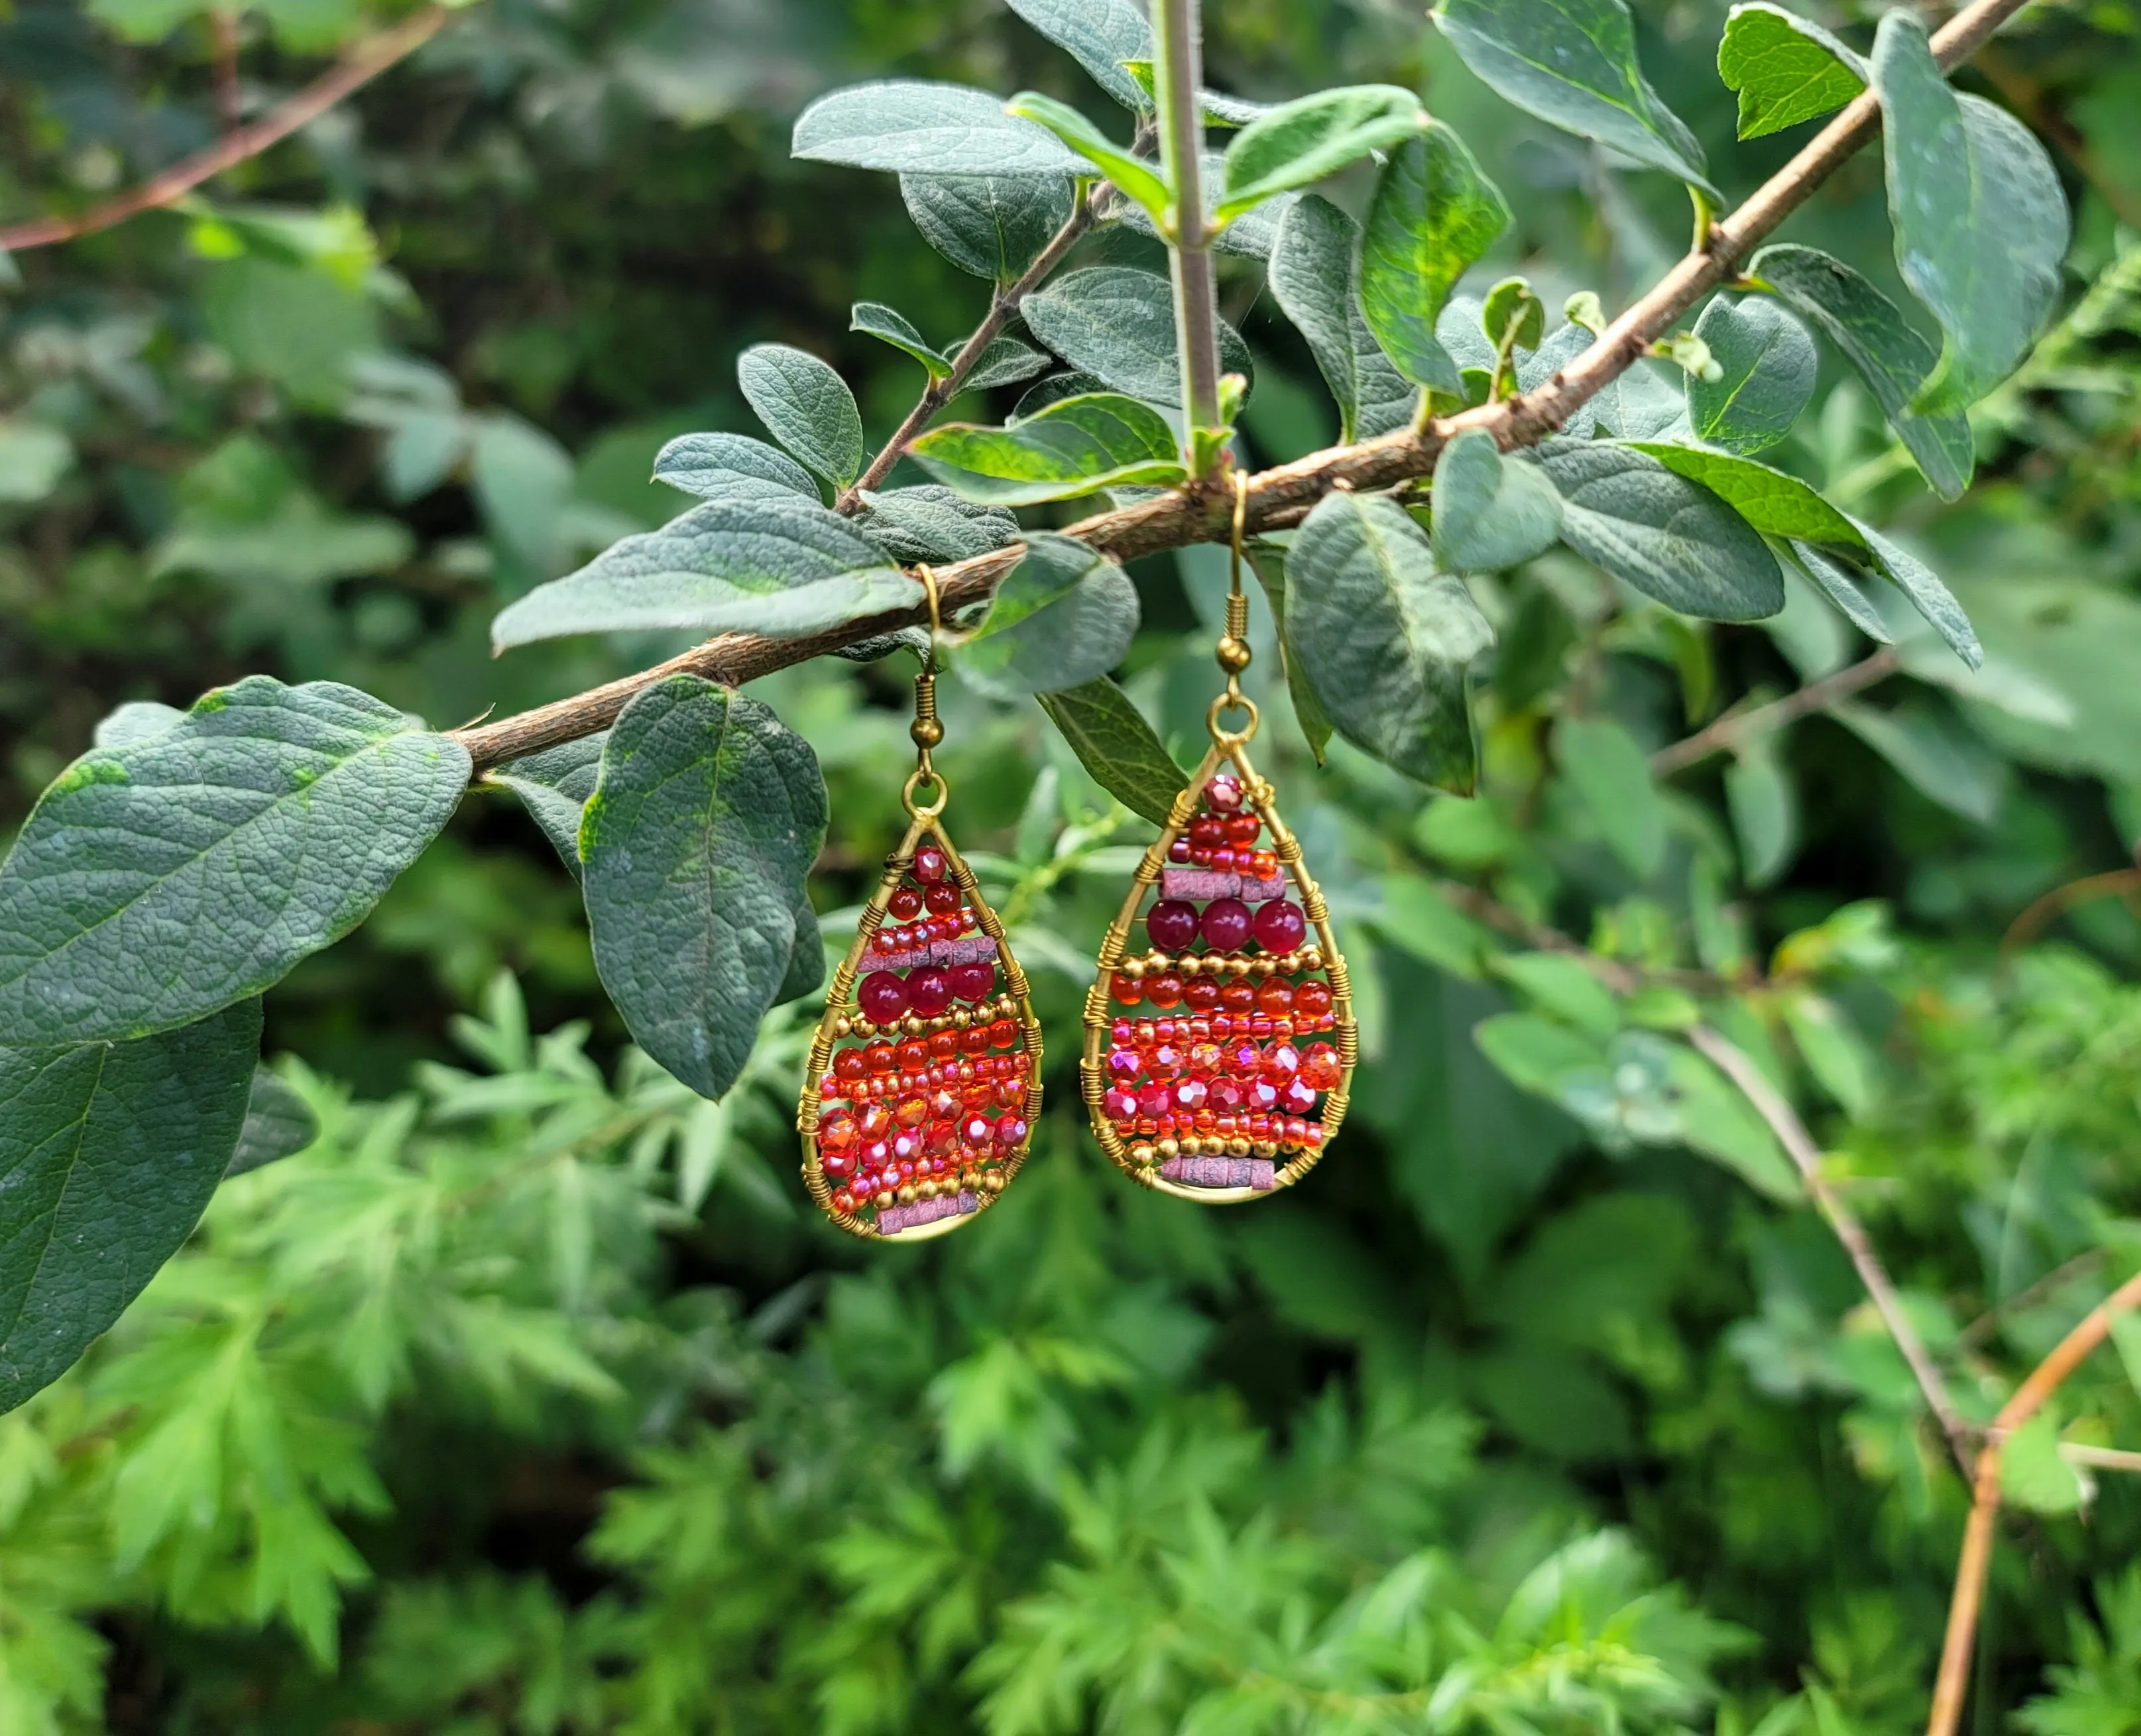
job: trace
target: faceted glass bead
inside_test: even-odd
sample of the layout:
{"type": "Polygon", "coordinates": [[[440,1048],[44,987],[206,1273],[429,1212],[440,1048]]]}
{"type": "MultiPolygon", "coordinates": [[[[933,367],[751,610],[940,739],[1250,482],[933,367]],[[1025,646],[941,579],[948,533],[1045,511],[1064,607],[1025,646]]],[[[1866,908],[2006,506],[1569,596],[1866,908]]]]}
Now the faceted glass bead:
{"type": "Polygon", "coordinates": [[[934,966],[923,966],[909,972],[905,986],[911,1011],[924,1019],[941,1015],[951,1006],[953,997],[952,988],[945,970],[934,966]]]}

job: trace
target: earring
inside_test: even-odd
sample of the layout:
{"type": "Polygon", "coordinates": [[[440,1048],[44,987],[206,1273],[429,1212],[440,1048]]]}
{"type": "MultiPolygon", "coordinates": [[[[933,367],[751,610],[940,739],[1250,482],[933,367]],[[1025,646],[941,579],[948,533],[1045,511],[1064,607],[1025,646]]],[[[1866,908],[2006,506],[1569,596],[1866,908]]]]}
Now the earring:
{"type": "Polygon", "coordinates": [[[941,627],[935,573],[919,567],[932,612],[930,652],[914,681],[918,765],[901,792],[910,824],[859,920],[855,942],[834,975],[811,1047],[798,1114],[805,1183],[816,1202],[842,1228],[863,1237],[918,1241],[957,1229],[998,1197],[1023,1163],[1041,1104],[1041,1040],[1024,974],[1007,945],[1002,928],[941,823],[949,786],[931,759],[944,733],[936,711],[935,647],[941,627]]]}
{"type": "Polygon", "coordinates": [[[1306,1176],[1340,1129],[1359,1052],[1346,966],[1331,932],[1326,906],[1247,749],[1258,726],[1258,708],[1240,691],[1239,676],[1251,661],[1241,571],[1247,478],[1237,474],[1226,630],[1216,649],[1227,685],[1206,716],[1213,745],[1137,869],[1128,896],[1102,944],[1085,1009],[1081,1088],[1095,1138],[1118,1165],[1149,1188],[1208,1205],[1254,1200],[1306,1176]],[[1131,957],[1128,942],[1140,917],[1150,950],[1131,957]],[[1221,726],[1228,712],[1244,718],[1238,730],[1221,726]]]}

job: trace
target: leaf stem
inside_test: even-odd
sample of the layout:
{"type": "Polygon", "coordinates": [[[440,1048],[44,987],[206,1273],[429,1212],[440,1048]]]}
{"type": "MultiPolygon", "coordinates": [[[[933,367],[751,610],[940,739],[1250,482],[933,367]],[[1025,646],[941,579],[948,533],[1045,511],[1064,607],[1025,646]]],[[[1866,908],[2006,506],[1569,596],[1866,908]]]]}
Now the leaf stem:
{"type": "Polygon", "coordinates": [[[986,317],[952,358],[948,373],[929,381],[918,401],[858,479],[836,502],[836,509],[848,514],[860,509],[862,492],[876,488],[938,411],[957,396],[983,352],[1002,333],[1025,298],[1048,277],[1095,220],[1096,204],[1085,181],[1079,182],[1072,214],[1024,273],[1012,283],[997,291],[986,317]]]}
{"type": "Polygon", "coordinates": [[[1696,733],[1651,755],[1649,765],[1654,777],[1668,777],[1715,755],[1738,746],[1742,741],[1770,732],[1797,719],[1870,687],[1898,671],[1900,664],[1893,648],[1883,647],[1858,662],[1814,681],[1769,704],[1727,714],[1696,733]]]}
{"type": "Polygon", "coordinates": [[[1171,193],[1169,248],[1184,414],[1191,430],[1219,425],[1218,320],[1216,288],[1202,196],[1201,37],[1198,0],[1154,0],[1155,85],[1162,171],[1171,193]]]}
{"type": "MultiPolygon", "coordinates": [[[[1687,257],[1612,323],[1595,343],[1540,387],[1507,401],[1348,446],[1327,449],[1250,479],[1244,523],[1251,533],[1294,525],[1333,489],[1381,489],[1431,472],[1444,443],[1470,428],[1489,430],[1504,450],[1530,445],[1558,430],[1576,410],[1624,372],[1707,291],[1732,278],[1740,262],[1878,130],[1878,104],[1863,95],[1843,111],[1745,204],[1715,225],[1709,249],[1687,257]]],[[[657,667],[514,717],[454,733],[474,757],[476,770],[607,727],[637,691],[681,669],[734,685],[906,625],[923,624],[927,612],[920,605],[803,639],[774,640],[751,634],[726,634],[657,667]]],[[[1072,524],[1066,532],[1119,561],[1228,536],[1230,503],[1205,489],[1189,488],[1072,524]]],[[[1937,61],[1947,71],[1976,49],[2029,0],[1973,0],[1932,38],[1937,61]]],[[[953,608],[986,598],[1020,557],[1016,547],[945,567],[938,574],[945,605],[953,608]]]]}

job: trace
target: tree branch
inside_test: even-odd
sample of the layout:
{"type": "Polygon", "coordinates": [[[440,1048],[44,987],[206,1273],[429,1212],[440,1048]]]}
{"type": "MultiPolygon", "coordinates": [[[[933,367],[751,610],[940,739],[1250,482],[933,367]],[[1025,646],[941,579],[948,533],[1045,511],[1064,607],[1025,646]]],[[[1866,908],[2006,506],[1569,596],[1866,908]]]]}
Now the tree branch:
{"type": "Polygon", "coordinates": [[[1901,667],[1893,649],[1884,647],[1859,662],[1809,684],[1773,702],[1725,716],[1698,732],[1652,755],[1648,764],[1654,777],[1665,778],[1740,744],[1743,740],[1765,734],[1883,681],[1901,667]]]}
{"type": "MultiPolygon", "coordinates": [[[[1467,429],[1486,429],[1504,450],[1530,445],[1557,430],[1574,411],[1624,372],[1704,294],[1729,278],[1742,259],[1877,131],[1879,107],[1869,91],[1855,99],[1743,206],[1711,226],[1704,248],[1691,252],[1566,368],[1528,394],[1347,447],[1328,449],[1250,479],[1244,523],[1250,532],[1292,526],[1333,489],[1381,489],[1429,473],[1445,442],[1467,429]]],[[[478,768],[608,726],[637,691],[681,669],[733,685],[927,617],[920,607],[805,639],[769,640],[751,634],[725,635],[655,669],[479,729],[455,732],[478,768]]],[[[1118,560],[1228,537],[1233,492],[1209,477],[1149,501],[1094,516],[1070,527],[1069,533],[1118,560]]],[[[1937,61],[1948,70],[1977,47],[2028,0],[1974,0],[1932,39],[1937,61]]],[[[1017,559],[1015,547],[946,568],[937,574],[951,607],[984,597],[1017,559]]]]}
{"type": "Polygon", "coordinates": [[[1863,1226],[1841,1200],[1822,1173],[1820,1150],[1794,1109],[1745,1052],[1713,1028],[1698,1025],[1688,1030],[1689,1042],[1730,1078],[1774,1134],[1800,1173],[1806,1187],[1848,1256],[1873,1304],[1941,1426],[1960,1468],[1967,1478],[1972,1468],[1971,1433],[1955,1404],[1944,1379],[1902,1307],[1897,1292],[1863,1226]]]}
{"type": "Polygon", "coordinates": [[[69,241],[116,225],[137,214],[175,204],[199,184],[243,161],[259,155],[412,52],[440,31],[451,14],[446,7],[433,5],[353,48],[335,67],[251,124],[228,132],[214,144],[171,166],[142,184],[70,218],[42,218],[0,230],[0,253],[18,252],[69,241]]]}
{"type": "Polygon", "coordinates": [[[1096,219],[1096,203],[1080,186],[1071,215],[1020,278],[995,294],[987,316],[952,358],[948,376],[931,381],[918,402],[855,483],[836,501],[836,510],[849,514],[860,509],[860,494],[878,486],[941,408],[956,396],[985,350],[998,337],[1026,295],[1044,281],[1096,219]]]}
{"type": "Polygon", "coordinates": [[[1972,1507],[1966,1528],[1927,1736],[1955,1736],[1966,1694],[1968,1675],[2001,1495],[2001,1471],[2004,1440],[2030,1419],[2107,1336],[2118,1316],[2141,1304],[2141,1275],[2129,1279],[2080,1322],[2030,1375],[1996,1417],[1977,1460],[1972,1507]]]}
{"type": "Polygon", "coordinates": [[[1200,109],[1201,31],[1198,0],[1154,0],[1154,72],[1161,164],[1172,193],[1172,235],[1168,237],[1183,405],[1194,465],[1197,429],[1218,425],[1219,368],[1216,288],[1203,205],[1200,155],[1203,135],[1200,109]]]}

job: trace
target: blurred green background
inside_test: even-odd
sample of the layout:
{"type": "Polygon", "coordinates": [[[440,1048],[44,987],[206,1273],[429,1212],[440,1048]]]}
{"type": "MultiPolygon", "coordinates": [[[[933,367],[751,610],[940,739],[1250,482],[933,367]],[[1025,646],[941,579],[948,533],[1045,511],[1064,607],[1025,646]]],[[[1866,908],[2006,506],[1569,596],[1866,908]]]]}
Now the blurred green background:
{"type": "MultiPolygon", "coordinates": [[[[1856,661],[1872,648],[1809,598],[1759,627],[1709,627],[1619,599],[1573,556],[1547,556],[1496,590],[1501,645],[1479,693],[1484,794],[1434,799],[1341,745],[1317,769],[1261,659],[1268,767],[1334,906],[1361,991],[1367,1060],[1344,1139],[1305,1187],[1253,1212],[1201,1213],[1124,1183],[1082,1134],[1073,1058],[1087,962],[1148,829],[1109,804],[1032,711],[946,692],[954,834],[981,851],[1048,1028],[1052,1108],[1018,1185],[972,1233],[907,1251],[850,1243],[809,1209],[790,1125],[810,1010],[776,1012],[745,1083],[721,1106],[698,1102],[632,1054],[594,978],[574,886],[510,798],[479,794],[361,932],[269,996],[268,1049],[324,1123],[313,1150],[225,1186],[191,1246],[71,1376],[0,1424],[0,1732],[1326,1732],[1897,1736],[1922,1728],[1966,1495],[1842,1254],[1759,1122],[1668,1033],[1693,996],[1801,1104],[1965,1406],[1976,1419],[2141,1255],[2141,932],[2114,884],[2000,942],[2033,900],[2132,862],[2141,804],[2141,17],[2109,1],[2035,6],[1962,79],[2017,108],[2056,150],[2078,212],[2064,317],[2019,378],[1976,410],[1981,479],[1953,509],[1925,494],[1865,394],[1834,364],[1784,463],[1929,556],[1971,609],[1991,654],[1981,677],[1907,637],[1900,675],[1656,784],[1628,757],[1856,661]],[[1454,881],[1646,973],[1628,1001],[1478,924],[1454,881]],[[1602,757],[1554,745],[1561,716],[1606,726],[1602,757]]],[[[684,502],[645,479],[661,441],[692,428],[752,429],[731,371],[745,345],[778,338],[833,360],[882,440],[922,384],[913,363],[846,328],[851,301],[891,302],[938,342],[971,328],[987,293],[923,247],[889,180],[788,160],[787,120],[822,89],[893,71],[1098,102],[1074,65],[991,0],[480,0],[406,66],[177,209],[0,262],[0,836],[121,701],[177,702],[246,671],[352,681],[445,726],[540,702],[657,660],[672,641],[573,641],[488,657],[496,607],[684,502]]],[[[0,224],[91,205],[270,106],[388,17],[357,0],[278,0],[217,20],[181,0],[0,4],[0,224]]],[[[2141,1447],[2141,1330],[2123,1332],[2011,1448],[1971,1729],[2069,1736],[2141,1734],[2141,1493],[2116,1454],[2141,1447]]],[[[1365,79],[1413,84],[1472,144],[1518,214],[1484,273],[1626,303],[1686,244],[1683,195],[1510,110],[1465,75],[1410,0],[1222,0],[1206,7],[1213,81],[1259,99],[1365,79]]],[[[814,892],[835,945],[895,832],[908,696],[901,663],[810,665],[756,688],[821,755],[835,818],[814,892]]],[[[1208,549],[1138,563],[1145,623],[1125,679],[1157,728],[1194,764],[1225,561],[1208,549]]],[[[1797,135],[1735,146],[1712,0],[1641,4],[1645,66],[1738,196],[1784,161],[1797,135]]],[[[1326,445],[1336,424],[1303,346],[1238,261],[1221,295],[1258,354],[1247,456],[1266,465],[1326,445]]],[[[1850,165],[1787,231],[1896,284],[1875,152],[1850,165]]],[[[1873,11],[1824,2],[1819,16],[1862,43],[1873,11]]],[[[1090,256],[1149,259],[1149,243],[1113,234],[1090,256]]]]}

